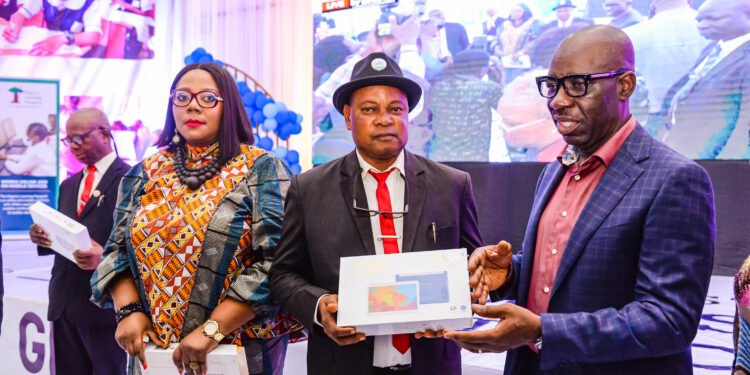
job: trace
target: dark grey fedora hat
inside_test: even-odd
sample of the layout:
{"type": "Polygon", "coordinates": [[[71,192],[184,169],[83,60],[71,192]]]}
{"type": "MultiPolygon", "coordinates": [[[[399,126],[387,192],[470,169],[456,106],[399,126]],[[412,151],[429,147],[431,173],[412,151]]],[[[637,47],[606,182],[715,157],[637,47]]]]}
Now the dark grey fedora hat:
{"type": "Polygon", "coordinates": [[[349,104],[351,94],[358,89],[363,87],[381,85],[394,87],[403,91],[407,98],[410,112],[415,108],[419,101],[422,93],[422,89],[416,82],[404,77],[400,68],[396,62],[385,54],[380,52],[376,52],[369,55],[355,64],[352,72],[350,81],[340,86],[334,93],[332,98],[334,106],[342,115],[344,105],[349,104]]]}

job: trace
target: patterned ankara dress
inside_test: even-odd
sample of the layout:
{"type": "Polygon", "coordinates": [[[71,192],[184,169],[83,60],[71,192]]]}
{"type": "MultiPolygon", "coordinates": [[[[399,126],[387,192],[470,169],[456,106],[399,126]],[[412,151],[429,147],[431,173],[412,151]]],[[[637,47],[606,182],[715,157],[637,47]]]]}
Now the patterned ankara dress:
{"type": "Polygon", "coordinates": [[[737,305],[737,311],[735,319],[735,327],[734,331],[735,345],[735,370],[742,369],[745,373],[750,374],[750,257],[746,258],[737,274],[735,276],[734,292],[737,305]]]}
{"type": "MultiPolygon", "coordinates": [[[[250,374],[276,374],[282,372],[286,345],[289,339],[295,340],[303,336],[302,326],[296,319],[280,311],[270,298],[268,274],[279,239],[283,217],[283,203],[290,181],[290,171],[280,160],[258,148],[242,145],[241,153],[224,164],[215,176],[193,191],[179,181],[174,169],[173,153],[164,150],[144,160],[123,177],[120,187],[113,231],[105,247],[104,258],[92,276],[92,301],[102,307],[113,307],[108,285],[122,272],[132,272],[141,299],[151,318],[153,328],[165,345],[178,342],[206,321],[217,304],[228,297],[249,304],[256,314],[255,318],[227,336],[222,343],[233,343],[244,347],[250,374]]],[[[200,147],[187,146],[188,166],[194,167],[208,164],[218,145],[200,147]]],[[[131,359],[128,374],[140,374],[140,367],[131,359]]]]}

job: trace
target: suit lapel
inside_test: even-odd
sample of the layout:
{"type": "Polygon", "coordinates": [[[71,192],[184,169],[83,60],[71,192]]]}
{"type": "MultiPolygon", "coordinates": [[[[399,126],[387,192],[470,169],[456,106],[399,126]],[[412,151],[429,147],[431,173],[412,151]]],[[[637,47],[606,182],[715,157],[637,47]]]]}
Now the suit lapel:
{"type": "Polygon", "coordinates": [[[361,255],[376,255],[375,249],[370,217],[365,214],[355,212],[353,205],[355,198],[358,207],[363,208],[368,208],[368,204],[363,185],[360,175],[361,171],[355,152],[351,152],[343,158],[341,169],[341,178],[340,187],[346,208],[357,228],[359,236],[366,253],[361,255]]]}
{"type": "Polygon", "coordinates": [[[61,191],[60,198],[58,205],[58,208],[60,212],[72,218],[77,219],[78,198],[79,190],[83,175],[82,170],[71,177],[71,183],[63,186],[64,191],[61,191]],[[65,197],[65,199],[61,198],[65,197]]]}
{"type": "Polygon", "coordinates": [[[746,42],[737,49],[732,52],[716,64],[698,83],[698,85],[703,84],[707,84],[715,81],[714,76],[721,74],[726,74],[726,68],[729,67],[734,66],[740,61],[749,58],[748,54],[750,54],[750,42],[746,42]]]}
{"type": "Polygon", "coordinates": [[[561,284],[594,234],[601,224],[609,215],[637,179],[644,171],[637,163],[647,158],[650,149],[651,139],[640,126],[637,125],[618,152],[589,199],[575,224],[556,275],[552,293],[550,297],[552,299],[561,284]]]}
{"type": "MultiPolygon", "coordinates": [[[[522,258],[522,269],[531,271],[533,267],[533,262],[535,255],[536,240],[538,231],[538,227],[541,216],[564,174],[565,170],[559,162],[554,162],[549,166],[550,171],[545,171],[540,182],[539,191],[538,195],[539,199],[535,199],[532,208],[523,246],[522,247],[524,254],[522,258]]],[[[530,284],[531,272],[522,272],[526,277],[522,279],[519,288],[518,300],[521,305],[525,306],[530,284]]]]}
{"type": "Polygon", "coordinates": [[[403,239],[401,252],[412,252],[419,222],[422,217],[426,192],[426,185],[423,165],[417,157],[407,151],[404,151],[405,159],[405,171],[406,175],[405,179],[406,195],[409,213],[404,216],[403,231],[403,239]]]}
{"type": "Polygon", "coordinates": [[[123,162],[118,158],[116,158],[106,171],[97,185],[92,192],[92,194],[83,209],[79,217],[83,217],[93,210],[93,208],[100,204],[104,199],[116,199],[116,196],[108,197],[105,194],[110,191],[111,185],[120,181],[117,178],[117,171],[123,162]]]}

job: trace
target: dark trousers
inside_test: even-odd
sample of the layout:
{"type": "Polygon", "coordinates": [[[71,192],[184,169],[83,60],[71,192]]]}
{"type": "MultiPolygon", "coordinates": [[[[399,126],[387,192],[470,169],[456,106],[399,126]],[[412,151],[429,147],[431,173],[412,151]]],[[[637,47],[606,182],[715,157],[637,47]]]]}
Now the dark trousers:
{"type": "Polygon", "coordinates": [[[109,326],[82,326],[71,323],[64,315],[53,323],[53,338],[54,348],[53,359],[56,375],[126,375],[126,354],[117,344],[114,338],[116,326],[114,324],[109,326]]]}
{"type": "Polygon", "coordinates": [[[248,366],[248,372],[252,375],[283,375],[285,357],[289,339],[289,335],[283,335],[268,339],[251,339],[243,342],[245,354],[248,366]]]}

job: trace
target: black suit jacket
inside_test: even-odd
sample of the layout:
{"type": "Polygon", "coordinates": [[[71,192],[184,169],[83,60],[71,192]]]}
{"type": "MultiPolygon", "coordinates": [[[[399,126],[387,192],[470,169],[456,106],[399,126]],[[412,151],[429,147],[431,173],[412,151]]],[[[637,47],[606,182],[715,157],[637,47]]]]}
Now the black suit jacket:
{"type": "Polygon", "coordinates": [[[462,24],[456,23],[445,23],[446,37],[447,46],[451,54],[454,56],[460,52],[468,48],[469,44],[468,36],[465,28],[462,24]]]}
{"type": "MultiPolygon", "coordinates": [[[[55,321],[64,315],[70,321],[79,325],[97,326],[106,325],[115,325],[114,311],[101,309],[89,301],[91,294],[90,280],[93,272],[80,269],[75,263],[47,248],[38,247],[38,255],[55,255],[49,287],[49,297],[48,320],[55,321]]],[[[80,216],[76,216],[78,197],[78,191],[83,175],[82,171],[65,180],[60,186],[59,203],[59,211],[86,226],[92,239],[103,246],[108,238],[113,226],[113,214],[116,203],[118,187],[121,178],[131,168],[128,164],[117,158],[107,170],[95,189],[101,192],[100,199],[92,196],[84,207],[80,216]]]]}
{"type": "MultiPolygon", "coordinates": [[[[355,152],[346,156],[294,177],[286,197],[285,218],[276,258],[270,273],[271,290],[275,298],[307,327],[310,333],[307,360],[309,374],[368,374],[372,371],[374,340],[371,336],[361,343],[340,347],[327,337],[320,326],[312,321],[318,299],[324,294],[338,293],[340,258],[348,256],[376,255],[369,215],[354,214],[353,200],[356,195],[359,206],[367,206],[367,201],[360,175],[361,171],[355,152]]],[[[465,247],[471,252],[481,244],[471,180],[468,174],[405,152],[406,186],[409,212],[404,219],[402,252],[424,251],[465,247]],[[431,228],[433,221],[437,228],[437,240],[433,242],[431,228]]],[[[460,374],[460,349],[452,342],[441,339],[418,339],[411,339],[413,374],[460,374]]]]}

